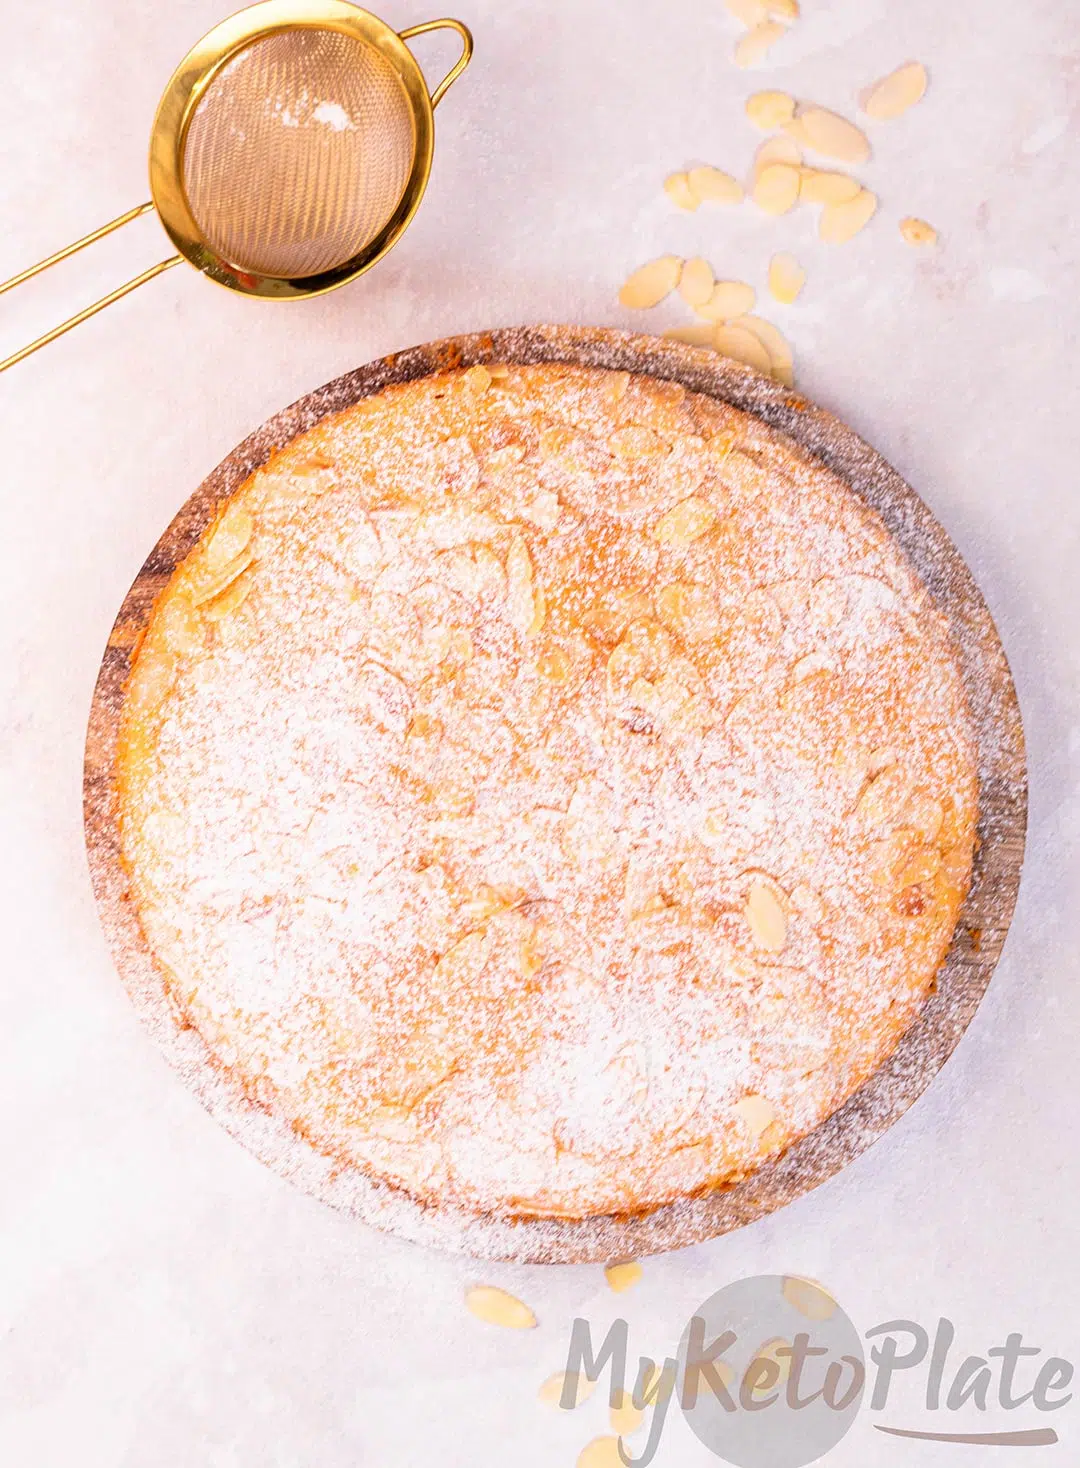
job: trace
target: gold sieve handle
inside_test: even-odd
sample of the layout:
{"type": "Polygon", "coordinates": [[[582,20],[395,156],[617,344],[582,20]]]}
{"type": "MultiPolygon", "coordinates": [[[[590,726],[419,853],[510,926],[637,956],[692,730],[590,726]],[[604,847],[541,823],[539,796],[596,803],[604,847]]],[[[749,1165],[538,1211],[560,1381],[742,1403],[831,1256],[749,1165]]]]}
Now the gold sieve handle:
{"type": "Polygon", "coordinates": [[[462,53],[459,59],[431,94],[431,104],[434,109],[448,90],[464,71],[472,58],[474,46],[472,35],[468,27],[458,20],[450,18],[442,18],[413,26],[399,32],[401,40],[406,41],[413,37],[446,28],[456,31],[462,42],[462,53]]]}
{"type": "MultiPolygon", "coordinates": [[[[180,261],[181,255],[175,255],[151,267],[24,347],[0,361],[0,373],[20,362],[30,355],[180,261]]],[[[0,284],[0,295],[14,288],[81,250],[152,209],[154,205],[149,201],[127,211],[113,220],[0,284]]]]}

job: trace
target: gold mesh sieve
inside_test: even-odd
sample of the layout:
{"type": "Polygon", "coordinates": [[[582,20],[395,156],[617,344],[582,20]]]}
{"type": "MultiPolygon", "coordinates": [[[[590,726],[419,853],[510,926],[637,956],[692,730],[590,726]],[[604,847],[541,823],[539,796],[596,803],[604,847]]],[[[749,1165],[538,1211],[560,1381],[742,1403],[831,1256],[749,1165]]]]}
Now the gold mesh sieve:
{"type": "Polygon", "coordinates": [[[154,208],[179,253],[160,262],[0,363],[1,372],[184,258],[220,283],[247,294],[280,297],[314,295],[343,284],[376,263],[396,242],[419,206],[432,165],[434,108],[471,59],[472,37],[462,22],[441,18],[397,32],[348,0],[263,0],[216,26],[194,47],[171,78],[159,105],[150,140],[150,200],[0,285],[1,294],[154,208]],[[452,28],[462,40],[462,55],[432,94],[405,40],[441,28],[452,28]]]}

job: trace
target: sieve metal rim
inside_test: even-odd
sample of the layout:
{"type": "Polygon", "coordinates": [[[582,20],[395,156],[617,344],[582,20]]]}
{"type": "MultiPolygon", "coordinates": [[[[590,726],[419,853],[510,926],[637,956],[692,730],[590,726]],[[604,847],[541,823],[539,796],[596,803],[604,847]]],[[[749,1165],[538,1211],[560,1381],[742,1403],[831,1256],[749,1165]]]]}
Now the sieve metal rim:
{"type": "Polygon", "coordinates": [[[416,213],[430,177],[434,145],[434,106],[471,57],[472,37],[460,22],[448,19],[432,21],[398,32],[374,15],[344,0],[264,0],[226,19],[206,34],[185,56],[166,85],[151,130],[149,165],[151,197],[162,224],[178,251],[201,272],[225,287],[253,296],[279,299],[314,296],[332,290],[368,270],[392,248],[416,213]],[[183,182],[183,158],[189,124],[201,99],[226,64],[253,44],[272,35],[295,29],[331,30],[374,47],[389,62],[405,91],[414,124],[414,159],[402,198],[388,222],[362,250],[339,266],[317,275],[295,278],[248,273],[229,263],[206,242],[190,208],[183,182]],[[454,29],[463,41],[463,56],[432,95],[405,38],[442,27],[454,29]]]}

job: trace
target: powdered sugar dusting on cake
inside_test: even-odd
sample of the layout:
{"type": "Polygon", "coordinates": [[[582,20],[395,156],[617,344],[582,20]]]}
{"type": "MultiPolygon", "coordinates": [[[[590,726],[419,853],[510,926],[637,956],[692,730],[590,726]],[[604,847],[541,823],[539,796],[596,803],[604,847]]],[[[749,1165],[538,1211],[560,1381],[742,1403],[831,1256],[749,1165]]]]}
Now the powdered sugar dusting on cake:
{"type": "Polygon", "coordinates": [[[132,680],[126,745],[125,846],[143,924],[179,1009],[247,1093],[340,1163],[479,1216],[591,1215],[650,1209],[751,1172],[837,1109],[906,1030],[945,951],[968,876],[975,808],[974,757],[961,682],[941,618],[881,525],[837,479],[750,417],[674,386],[622,373],[553,366],[456,373],[393,389],[317,426],[256,473],[175,579],[151,626],[132,680]],[[773,1120],[756,1133],[737,1104],[762,1097],[773,1120]]]}

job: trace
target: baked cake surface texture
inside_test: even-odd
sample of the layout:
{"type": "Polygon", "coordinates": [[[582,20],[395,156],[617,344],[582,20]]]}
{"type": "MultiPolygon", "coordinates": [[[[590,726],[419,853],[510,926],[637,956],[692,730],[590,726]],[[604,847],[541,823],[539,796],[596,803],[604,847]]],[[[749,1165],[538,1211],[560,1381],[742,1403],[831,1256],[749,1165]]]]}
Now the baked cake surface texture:
{"type": "Polygon", "coordinates": [[[197,1028],[215,1064],[324,1154],[432,1203],[483,1215],[568,1217],[639,1212],[747,1175],[820,1124],[883,1062],[912,1021],[943,959],[969,882],[977,804],[976,749],[947,625],[879,519],[844,483],[756,418],[670,383],[622,372],[550,364],[452,372],[384,390],[297,437],[233,495],[162,593],[135,661],[125,701],[117,770],[123,856],[141,923],[180,1023],[197,1028]]]}

